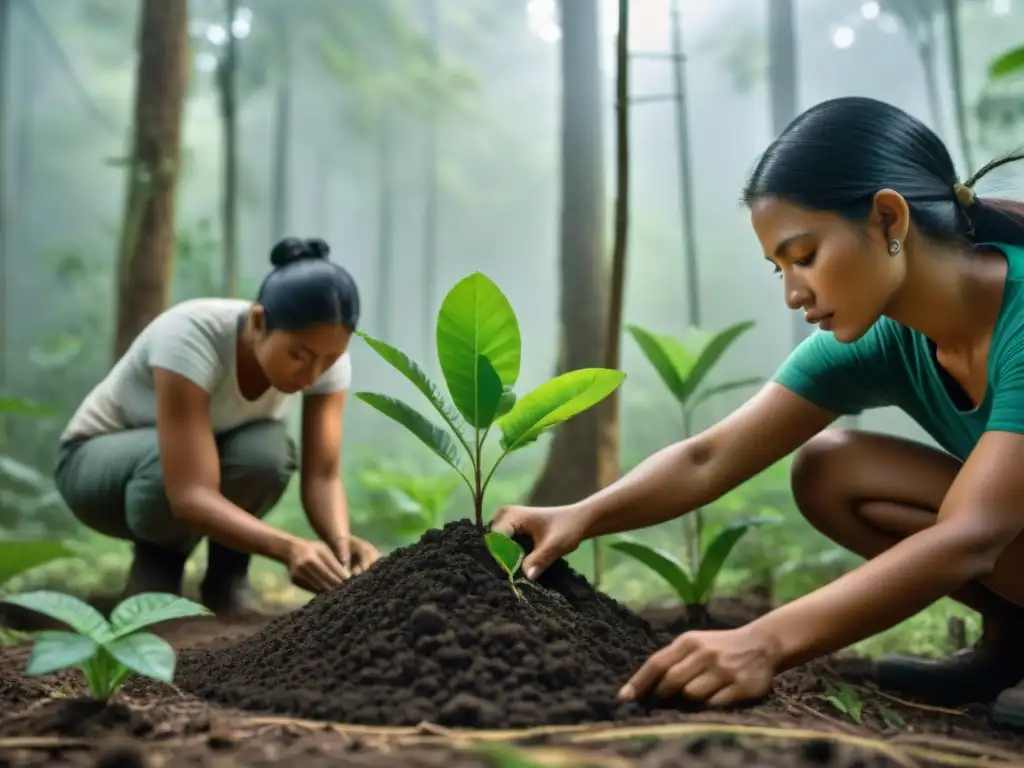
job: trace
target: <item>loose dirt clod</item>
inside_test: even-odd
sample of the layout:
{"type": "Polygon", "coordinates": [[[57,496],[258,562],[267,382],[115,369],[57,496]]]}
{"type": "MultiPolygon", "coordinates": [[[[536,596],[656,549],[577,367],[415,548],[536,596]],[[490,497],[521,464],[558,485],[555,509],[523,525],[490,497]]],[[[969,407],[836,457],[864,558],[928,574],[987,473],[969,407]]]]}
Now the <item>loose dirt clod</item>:
{"type": "Polygon", "coordinates": [[[670,639],[621,605],[595,590],[562,561],[548,569],[538,588],[522,587],[523,601],[516,598],[472,523],[464,520],[425,534],[419,542],[390,554],[365,573],[227,649],[182,656],[176,682],[182,688],[209,699],[247,709],[362,724],[413,725],[425,720],[448,726],[494,728],[616,720],[644,715],[642,706],[617,702],[615,693],[645,659],[670,639]]]}

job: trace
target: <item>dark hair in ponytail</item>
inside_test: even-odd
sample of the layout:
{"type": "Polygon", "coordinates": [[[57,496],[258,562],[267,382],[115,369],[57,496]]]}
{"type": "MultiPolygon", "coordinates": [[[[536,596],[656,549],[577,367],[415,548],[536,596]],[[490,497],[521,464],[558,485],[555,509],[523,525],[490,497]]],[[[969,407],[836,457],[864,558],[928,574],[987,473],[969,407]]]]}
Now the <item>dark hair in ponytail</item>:
{"type": "Polygon", "coordinates": [[[863,221],[870,214],[876,192],[889,187],[905,198],[918,231],[934,242],[965,245],[992,242],[1024,246],[1024,203],[974,195],[974,184],[995,168],[1024,158],[1024,148],[991,161],[961,184],[949,152],[937,134],[917,119],[889,103],[863,97],[844,97],[821,102],[799,115],[761,156],[743,192],[743,202],[749,207],[762,198],[778,198],[814,210],[829,211],[852,221],[863,221]]]}
{"type": "Polygon", "coordinates": [[[320,239],[285,238],[271,249],[270,259],[273,269],[264,279],[258,291],[256,302],[264,308],[267,330],[298,331],[317,325],[340,325],[354,331],[358,323],[360,311],[360,302],[357,286],[348,271],[328,259],[330,251],[328,244],[320,239]]]}

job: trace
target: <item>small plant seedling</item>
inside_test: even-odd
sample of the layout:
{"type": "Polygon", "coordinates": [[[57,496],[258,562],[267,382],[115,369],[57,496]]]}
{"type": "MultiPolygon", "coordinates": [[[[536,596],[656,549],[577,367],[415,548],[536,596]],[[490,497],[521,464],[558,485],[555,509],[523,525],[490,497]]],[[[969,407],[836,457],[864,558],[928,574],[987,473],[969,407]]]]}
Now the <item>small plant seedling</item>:
{"type": "Polygon", "coordinates": [[[490,553],[506,573],[511,589],[521,601],[522,595],[516,585],[516,576],[521,566],[525,556],[523,548],[516,542],[507,536],[497,532],[487,532],[485,536],[485,542],[490,553]]]}
{"type": "Polygon", "coordinates": [[[695,578],[680,561],[667,551],[626,538],[622,538],[609,544],[611,548],[632,557],[661,577],[672,587],[684,604],[691,607],[706,606],[723,566],[732,550],[747,531],[753,526],[774,523],[777,519],[770,517],[759,517],[734,521],[725,525],[712,537],[701,558],[698,572],[695,578]]]}
{"type": "MultiPolygon", "coordinates": [[[[754,327],[754,321],[742,321],[708,335],[691,328],[691,335],[706,337],[693,342],[651,332],[635,324],[626,327],[677,403],[681,411],[684,437],[691,437],[694,430],[695,413],[698,407],[715,396],[761,383],[762,379],[755,377],[734,380],[711,386],[703,385],[728,350],[742,335],[754,327]]],[[[696,509],[684,520],[684,531],[689,542],[689,558],[691,571],[695,573],[700,569],[700,550],[702,538],[703,519],[702,510],[696,509]]]]}
{"type": "MultiPolygon", "coordinates": [[[[589,368],[563,373],[518,399],[513,389],[520,373],[521,339],[517,317],[506,297],[490,279],[478,272],[463,278],[449,291],[442,304],[436,326],[437,357],[454,407],[445,400],[436,384],[403,352],[363,332],[358,333],[374,351],[416,386],[438,413],[449,429],[439,427],[403,401],[387,395],[365,392],[355,393],[359,399],[405,427],[457,472],[472,493],[477,528],[483,533],[483,497],[497,467],[508,454],[531,444],[550,429],[597,404],[613,392],[622,382],[626,374],[613,369],[589,368]],[[501,432],[499,455],[486,474],[482,465],[482,453],[488,435],[495,424],[501,432]],[[469,471],[464,470],[460,462],[460,444],[469,458],[469,471]]],[[[502,562],[492,548],[496,561],[502,562]]]]}
{"type": "Polygon", "coordinates": [[[829,687],[825,694],[825,700],[842,713],[848,716],[854,722],[858,724],[862,723],[863,703],[856,688],[848,683],[842,683],[837,687],[829,687]]]}
{"type": "Polygon", "coordinates": [[[40,613],[68,625],[73,631],[44,631],[38,633],[26,669],[26,675],[39,676],[74,667],[82,670],[92,696],[98,701],[106,702],[118,691],[130,672],[168,683],[172,682],[176,661],[175,652],[167,642],[153,633],[139,631],[156,623],[178,618],[212,615],[204,606],[174,595],[159,593],[143,593],[125,599],[112,610],[109,621],[96,609],[75,597],[52,591],[41,590],[8,596],[2,601],[40,613]]]}
{"type": "Polygon", "coordinates": [[[389,511],[396,513],[398,518],[395,522],[395,533],[401,536],[422,534],[424,530],[442,528],[445,521],[445,514],[451,498],[461,482],[458,476],[452,475],[434,476],[390,469],[385,467],[374,467],[362,470],[359,475],[363,485],[367,490],[386,498],[389,511]]]}

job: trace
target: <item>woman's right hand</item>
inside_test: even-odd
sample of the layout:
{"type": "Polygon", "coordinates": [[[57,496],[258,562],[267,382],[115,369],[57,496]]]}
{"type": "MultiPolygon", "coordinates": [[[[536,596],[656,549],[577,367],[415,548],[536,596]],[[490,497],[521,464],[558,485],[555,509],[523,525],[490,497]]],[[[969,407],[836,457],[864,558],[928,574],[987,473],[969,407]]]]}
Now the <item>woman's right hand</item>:
{"type": "Polygon", "coordinates": [[[349,572],[330,548],[322,542],[298,538],[291,544],[285,564],[287,566],[292,583],[301,588],[316,593],[324,592],[349,578],[349,572]]]}
{"type": "Polygon", "coordinates": [[[533,549],[524,559],[522,570],[528,579],[535,580],[556,560],[575,550],[586,536],[586,522],[579,507],[575,506],[547,507],[534,507],[507,505],[498,509],[491,523],[491,530],[509,535],[524,534],[533,541],[533,549]]]}

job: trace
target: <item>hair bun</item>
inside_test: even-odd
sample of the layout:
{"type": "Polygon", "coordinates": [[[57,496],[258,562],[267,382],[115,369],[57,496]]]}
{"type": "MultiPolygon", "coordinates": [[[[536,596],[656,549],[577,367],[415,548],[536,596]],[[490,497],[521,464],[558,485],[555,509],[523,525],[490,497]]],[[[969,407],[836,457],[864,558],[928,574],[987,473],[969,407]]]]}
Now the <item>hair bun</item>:
{"type": "Polygon", "coordinates": [[[330,252],[329,245],[323,240],[318,238],[308,239],[302,239],[291,237],[280,240],[271,250],[270,257],[271,264],[276,268],[280,268],[297,261],[305,259],[327,259],[330,252]]]}
{"type": "Polygon", "coordinates": [[[327,242],[319,238],[306,239],[305,243],[308,250],[308,258],[315,258],[328,259],[330,252],[330,247],[327,242]]]}

